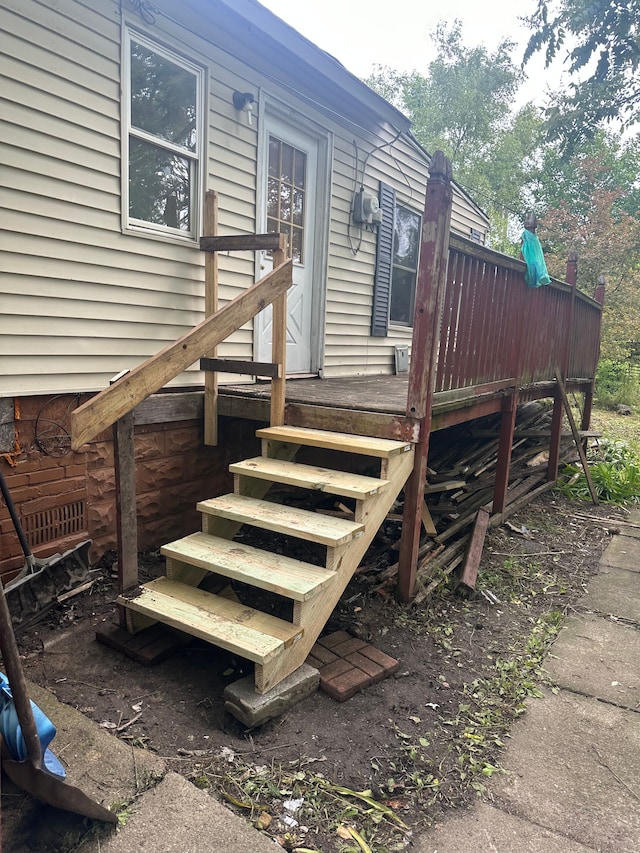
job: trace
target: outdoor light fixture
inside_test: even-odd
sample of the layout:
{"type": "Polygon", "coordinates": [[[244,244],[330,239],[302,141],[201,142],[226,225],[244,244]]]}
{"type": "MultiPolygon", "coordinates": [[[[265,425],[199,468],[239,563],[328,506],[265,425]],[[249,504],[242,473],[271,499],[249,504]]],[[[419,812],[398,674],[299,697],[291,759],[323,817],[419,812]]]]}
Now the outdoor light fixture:
{"type": "Polygon", "coordinates": [[[247,92],[234,91],[232,99],[234,107],[239,111],[246,110],[248,123],[250,126],[252,123],[253,104],[255,103],[255,98],[254,94],[247,92]]]}

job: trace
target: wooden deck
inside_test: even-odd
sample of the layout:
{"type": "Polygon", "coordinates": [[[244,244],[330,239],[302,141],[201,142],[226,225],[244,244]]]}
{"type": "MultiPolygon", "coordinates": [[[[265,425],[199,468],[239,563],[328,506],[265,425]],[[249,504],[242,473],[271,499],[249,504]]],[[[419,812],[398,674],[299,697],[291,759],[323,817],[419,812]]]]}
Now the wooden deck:
{"type": "MultiPolygon", "coordinates": [[[[322,379],[287,379],[285,397],[286,351],[286,290],[292,283],[291,262],[285,260],[284,237],[277,237],[279,262],[273,271],[175,342],[72,412],[72,446],[75,450],[117,421],[124,440],[116,442],[116,482],[120,471],[127,468],[129,497],[117,516],[134,518],[133,530],[128,533],[127,561],[119,554],[119,565],[131,565],[137,583],[133,462],[133,408],[201,358],[209,361],[201,368],[211,372],[205,387],[205,444],[216,444],[216,415],[343,434],[389,439],[414,444],[412,473],[404,481],[403,529],[399,555],[399,594],[406,601],[414,594],[418,549],[424,514],[424,497],[431,432],[500,412],[500,427],[492,511],[499,515],[505,510],[517,409],[521,402],[552,396],[554,402],[549,445],[548,482],[557,476],[566,390],[584,393],[581,429],[589,426],[598,358],[604,287],[599,281],[593,299],[577,290],[577,256],[570,254],[564,282],[554,280],[548,287],[528,288],[525,263],[449,233],[452,198],[451,167],[441,151],[433,154],[424,212],[411,345],[409,374],[322,379]],[[213,360],[217,345],[269,304],[274,304],[272,364],[213,360]],[[271,382],[217,387],[213,371],[253,376],[271,375],[271,382]]],[[[260,249],[274,241],[274,235],[248,235],[230,238],[207,238],[201,247],[209,252],[232,248],[260,249]]],[[[216,265],[206,264],[206,293],[217,293],[216,265]]],[[[124,572],[119,578],[120,589],[126,588],[124,572]]]]}
{"type": "MultiPolygon", "coordinates": [[[[407,415],[408,374],[323,379],[317,378],[287,379],[286,421],[291,425],[353,433],[414,442],[418,440],[419,420],[407,415]]],[[[507,380],[448,391],[434,393],[431,430],[437,430],[500,411],[505,397],[513,394],[516,389],[516,379],[507,380]]],[[[269,382],[219,386],[219,415],[263,422],[269,422],[271,386],[269,382]]],[[[523,401],[554,396],[556,383],[552,380],[519,388],[519,399],[523,401]]],[[[585,391],[587,380],[569,380],[568,385],[572,391],[585,391]]]]}

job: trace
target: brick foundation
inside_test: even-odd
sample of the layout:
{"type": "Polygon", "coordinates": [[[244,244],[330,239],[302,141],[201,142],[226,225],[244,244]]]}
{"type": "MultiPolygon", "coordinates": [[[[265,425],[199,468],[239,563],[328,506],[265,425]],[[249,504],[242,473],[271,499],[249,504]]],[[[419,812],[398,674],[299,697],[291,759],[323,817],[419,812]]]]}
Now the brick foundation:
{"type": "MultiPolygon", "coordinates": [[[[96,562],[107,550],[116,548],[113,446],[110,432],[100,436],[77,454],[69,449],[69,412],[78,405],[78,397],[73,395],[18,398],[15,405],[16,449],[0,459],[4,475],[34,554],[40,558],[65,550],[88,538],[94,540],[90,558],[96,562]]],[[[221,418],[218,447],[203,446],[203,423],[195,420],[137,426],[135,432],[136,479],[139,549],[155,547],[199,529],[202,521],[195,509],[196,502],[229,491],[233,485],[228,470],[229,463],[260,452],[254,423],[221,418]]],[[[0,574],[6,583],[23,566],[24,558],[7,509],[2,501],[0,505],[0,574]]]]}

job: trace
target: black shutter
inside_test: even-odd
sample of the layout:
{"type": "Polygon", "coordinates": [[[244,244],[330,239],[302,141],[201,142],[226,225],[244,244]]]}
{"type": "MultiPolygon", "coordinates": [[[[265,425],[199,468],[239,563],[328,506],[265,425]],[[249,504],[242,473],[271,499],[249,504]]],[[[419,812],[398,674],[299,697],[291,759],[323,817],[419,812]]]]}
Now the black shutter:
{"type": "Polygon", "coordinates": [[[380,181],[379,201],[382,212],[382,221],[378,228],[376,263],[374,283],[371,331],[372,336],[386,337],[388,329],[392,271],[394,231],[395,201],[396,195],[394,188],[380,181]]]}

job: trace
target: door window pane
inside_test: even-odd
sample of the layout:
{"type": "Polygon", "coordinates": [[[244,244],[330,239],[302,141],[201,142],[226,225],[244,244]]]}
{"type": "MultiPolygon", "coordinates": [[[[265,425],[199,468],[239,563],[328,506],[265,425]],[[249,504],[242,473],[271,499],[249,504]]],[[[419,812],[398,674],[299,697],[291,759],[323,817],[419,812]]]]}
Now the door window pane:
{"type": "Polygon", "coordinates": [[[288,238],[289,252],[295,263],[303,264],[304,260],[304,239],[306,192],[306,153],[270,135],[269,141],[267,196],[267,227],[269,232],[285,233],[288,238]]]}

